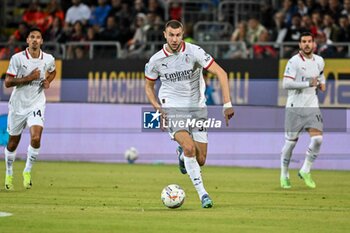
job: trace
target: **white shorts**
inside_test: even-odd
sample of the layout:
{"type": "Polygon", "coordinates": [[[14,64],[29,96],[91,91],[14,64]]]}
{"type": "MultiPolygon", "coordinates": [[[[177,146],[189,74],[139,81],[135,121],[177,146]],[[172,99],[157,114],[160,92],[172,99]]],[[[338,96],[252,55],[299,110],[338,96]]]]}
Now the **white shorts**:
{"type": "Polygon", "coordinates": [[[13,111],[10,110],[8,116],[8,121],[7,130],[9,134],[9,135],[16,136],[22,134],[23,130],[28,126],[29,128],[34,125],[37,125],[43,127],[44,125],[44,120],[45,106],[35,108],[27,114],[25,115],[21,115],[17,114],[13,111]]]}
{"type": "Polygon", "coordinates": [[[285,138],[288,140],[294,140],[298,138],[300,133],[304,130],[306,130],[312,128],[317,129],[322,132],[323,130],[323,122],[322,115],[319,108],[288,108],[286,109],[285,122],[285,138]]]}
{"type": "MultiPolygon", "coordinates": [[[[171,119],[175,121],[182,121],[186,122],[187,118],[194,119],[198,121],[203,121],[207,120],[207,114],[208,116],[207,110],[206,108],[202,108],[198,109],[197,108],[191,109],[178,109],[175,108],[171,109],[164,109],[167,113],[169,119],[171,119]]],[[[207,129],[203,127],[199,128],[195,127],[181,126],[172,126],[168,128],[168,129],[170,137],[174,140],[174,137],[177,132],[182,131],[187,131],[192,137],[194,141],[202,143],[208,143],[208,136],[207,129]]]]}

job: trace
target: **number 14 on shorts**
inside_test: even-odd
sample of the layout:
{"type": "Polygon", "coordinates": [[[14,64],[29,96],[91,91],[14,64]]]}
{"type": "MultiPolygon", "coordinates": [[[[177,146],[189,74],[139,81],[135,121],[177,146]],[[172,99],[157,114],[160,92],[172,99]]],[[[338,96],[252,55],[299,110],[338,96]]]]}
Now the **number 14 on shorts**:
{"type": "Polygon", "coordinates": [[[42,114],[40,109],[38,110],[33,111],[33,113],[34,117],[38,116],[42,117],[42,114]]]}

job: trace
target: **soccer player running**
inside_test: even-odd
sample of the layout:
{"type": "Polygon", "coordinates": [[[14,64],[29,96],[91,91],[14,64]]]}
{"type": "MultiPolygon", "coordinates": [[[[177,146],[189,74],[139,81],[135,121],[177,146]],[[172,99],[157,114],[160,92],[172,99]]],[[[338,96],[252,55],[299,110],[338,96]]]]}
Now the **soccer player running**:
{"type": "Polygon", "coordinates": [[[317,94],[317,90],[326,91],[324,71],[324,62],[323,58],[313,53],[315,43],[311,33],[307,32],[301,34],[299,41],[299,46],[300,50],[298,54],[294,55],[288,62],[285,69],[283,83],[283,88],[288,90],[288,97],[286,105],[285,124],[285,143],[281,155],[281,172],[280,181],[281,187],[286,189],[291,188],[288,169],[293,150],[298,140],[299,134],[305,129],[310,135],[311,141],[308,147],[303,165],[298,174],[301,179],[303,179],[306,185],[311,188],[317,187],[311,176],[310,170],[312,165],[319,153],[322,142],[323,122],[319,106],[317,94]]]}
{"type": "Polygon", "coordinates": [[[29,47],[23,51],[15,54],[11,57],[5,80],[5,87],[14,87],[9,102],[8,124],[7,129],[10,136],[8,144],[4,151],[5,155],[6,170],[5,185],[6,190],[13,190],[13,164],[15,160],[17,147],[20,141],[23,130],[28,126],[30,129],[30,143],[28,147],[26,164],[23,173],[23,186],[28,189],[32,188],[31,169],[33,164],[37,158],[40,148],[41,135],[43,130],[45,106],[46,99],[43,89],[48,89],[56,74],[55,67],[55,61],[53,56],[42,51],[41,46],[43,42],[42,34],[39,28],[31,28],[26,40],[29,47]]]}
{"type": "MultiPolygon", "coordinates": [[[[229,90],[227,73],[217,64],[211,56],[198,46],[183,41],[184,29],[182,23],[176,20],[171,20],[165,24],[164,36],[167,43],[163,45],[163,48],[151,57],[145,68],[145,75],[146,79],[145,90],[148,98],[150,102],[156,110],[164,114],[165,109],[195,108],[200,109],[206,109],[204,92],[205,90],[205,83],[202,72],[204,68],[218,77],[222,89],[224,106],[223,111],[226,121],[226,125],[228,125],[228,121],[235,114],[231,103],[229,90]],[[159,78],[161,82],[161,86],[158,95],[159,103],[155,94],[155,82],[159,78]]],[[[199,196],[203,208],[212,208],[213,202],[204,187],[202,179],[200,166],[204,165],[206,160],[208,139],[206,130],[199,129],[195,133],[195,129],[183,127],[169,128],[169,134],[180,146],[178,149],[180,153],[179,158],[180,169],[183,174],[187,172],[199,196]]],[[[206,110],[203,116],[203,111],[197,110],[197,119],[207,119],[206,110]]]]}

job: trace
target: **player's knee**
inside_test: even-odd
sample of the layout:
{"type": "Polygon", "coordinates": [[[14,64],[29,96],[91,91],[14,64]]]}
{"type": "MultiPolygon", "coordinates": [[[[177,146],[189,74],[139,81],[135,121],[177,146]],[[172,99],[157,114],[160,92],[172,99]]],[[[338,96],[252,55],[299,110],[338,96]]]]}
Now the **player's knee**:
{"type": "Polygon", "coordinates": [[[294,139],[296,140],[285,140],[285,145],[290,148],[293,149],[294,149],[295,145],[296,146],[298,139],[294,139]]]}
{"type": "Polygon", "coordinates": [[[18,143],[10,141],[9,141],[7,145],[7,150],[11,152],[15,151],[17,149],[18,143]]]}
{"type": "Polygon", "coordinates": [[[195,146],[193,143],[186,143],[188,144],[184,144],[182,147],[185,155],[189,157],[195,156],[196,152],[195,154],[196,151],[195,146]]]}
{"type": "Polygon", "coordinates": [[[282,149],[282,153],[291,153],[296,145],[298,139],[293,140],[287,139],[286,138],[284,145],[282,149]]]}
{"type": "Polygon", "coordinates": [[[40,143],[41,137],[38,135],[32,135],[31,138],[31,145],[35,147],[35,148],[39,148],[40,147],[40,143]]]}

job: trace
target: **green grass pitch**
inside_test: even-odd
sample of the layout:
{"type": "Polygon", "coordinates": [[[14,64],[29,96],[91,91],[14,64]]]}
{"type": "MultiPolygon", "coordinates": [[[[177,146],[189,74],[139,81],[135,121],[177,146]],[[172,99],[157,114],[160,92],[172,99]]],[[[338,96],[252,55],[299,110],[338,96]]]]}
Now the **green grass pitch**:
{"type": "Polygon", "coordinates": [[[0,168],[2,172],[0,176],[0,212],[11,212],[13,216],[0,218],[0,233],[32,232],[67,233],[125,232],[156,233],[173,232],[198,233],[264,232],[350,232],[350,171],[313,171],[313,177],[317,184],[317,188],[313,190],[307,188],[297,176],[297,170],[291,171],[292,190],[283,190],[279,189],[279,169],[261,169],[206,166],[202,170],[205,185],[214,202],[214,209],[202,209],[197,195],[187,175],[181,175],[176,165],[142,165],[87,163],[45,162],[40,161],[35,164],[33,172],[33,189],[24,191],[21,174],[25,163],[21,161],[15,161],[15,191],[9,192],[4,190],[4,177],[5,169],[4,162],[1,160],[0,168]],[[178,209],[169,209],[163,206],[160,199],[160,194],[163,187],[172,183],[176,183],[183,187],[187,195],[184,205],[178,209]]]}

